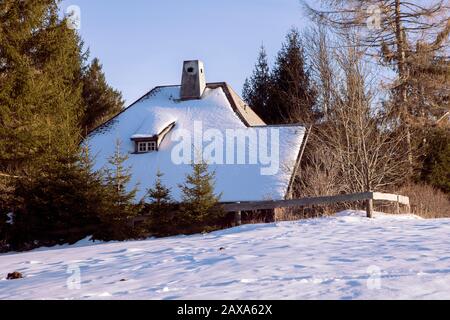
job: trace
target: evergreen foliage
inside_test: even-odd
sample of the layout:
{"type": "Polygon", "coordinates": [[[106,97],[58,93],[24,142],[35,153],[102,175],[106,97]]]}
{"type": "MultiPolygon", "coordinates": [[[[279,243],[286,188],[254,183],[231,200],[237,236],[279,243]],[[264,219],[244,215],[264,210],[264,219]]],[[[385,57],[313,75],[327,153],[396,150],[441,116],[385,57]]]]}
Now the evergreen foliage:
{"type": "Polygon", "coordinates": [[[104,170],[105,178],[105,187],[107,192],[105,210],[102,210],[99,216],[100,222],[102,227],[94,233],[94,239],[103,240],[124,240],[136,236],[131,224],[131,219],[137,216],[142,209],[142,205],[133,203],[138,189],[136,187],[128,191],[127,186],[131,179],[130,167],[125,167],[125,162],[129,156],[121,153],[121,143],[118,139],[116,142],[116,148],[115,153],[109,158],[109,167],[104,170]]]}
{"type": "Polygon", "coordinates": [[[318,113],[316,109],[317,94],[310,76],[300,35],[297,29],[291,29],[286,36],[286,40],[278,54],[275,65],[271,73],[267,60],[267,54],[262,46],[252,76],[245,83],[243,89],[243,98],[266,123],[273,124],[293,123],[312,124],[318,117],[318,113]]]}
{"type": "Polygon", "coordinates": [[[86,134],[95,128],[113,117],[123,109],[124,103],[121,93],[109,86],[102,70],[102,66],[96,57],[87,68],[83,75],[82,80],[83,85],[82,96],[85,107],[84,116],[82,120],[82,126],[83,134],[86,134]]]}
{"type": "Polygon", "coordinates": [[[291,29],[286,36],[286,40],[278,54],[274,68],[272,72],[272,91],[268,102],[271,108],[271,122],[276,124],[283,123],[293,123],[312,124],[317,116],[314,109],[317,96],[315,91],[308,71],[303,47],[300,35],[297,29],[291,29]]]}
{"type": "Polygon", "coordinates": [[[265,121],[270,121],[270,112],[268,104],[271,90],[271,78],[270,71],[267,59],[267,55],[264,46],[261,46],[257,62],[251,77],[246,79],[243,88],[243,98],[246,103],[251,106],[256,113],[265,121]]]}
{"type": "Polygon", "coordinates": [[[16,250],[26,249],[38,245],[50,245],[58,243],[73,243],[91,234],[98,224],[97,215],[105,209],[107,204],[106,194],[100,174],[91,170],[91,162],[84,153],[77,157],[73,157],[69,163],[67,159],[51,161],[52,163],[43,167],[40,175],[29,179],[17,179],[16,193],[18,205],[14,212],[14,220],[11,243],[16,250]]]}
{"type": "Polygon", "coordinates": [[[183,226],[194,231],[205,231],[218,224],[218,219],[223,216],[223,212],[218,205],[220,200],[221,195],[214,195],[215,173],[208,171],[208,164],[203,161],[192,165],[193,172],[187,175],[185,183],[180,185],[182,193],[182,204],[180,212],[175,216],[175,220],[178,225],[183,226]]]}
{"type": "Polygon", "coordinates": [[[82,113],[81,90],[81,67],[83,56],[80,50],[81,44],[76,32],[67,28],[65,21],[58,18],[58,1],[12,1],[8,0],[0,2],[0,137],[0,171],[19,175],[38,170],[49,154],[58,158],[69,157],[75,154],[80,137],[78,123],[82,113]]]}
{"type": "Polygon", "coordinates": [[[450,195],[450,130],[447,128],[435,128],[428,136],[428,145],[426,155],[423,160],[423,165],[421,173],[421,179],[433,186],[440,189],[450,195]]]}
{"type": "Polygon", "coordinates": [[[148,206],[148,210],[150,214],[150,220],[149,227],[152,234],[160,236],[169,235],[174,228],[172,220],[176,207],[170,195],[171,191],[163,184],[162,179],[164,175],[158,170],[156,182],[154,186],[148,190],[148,196],[150,203],[148,206]]]}

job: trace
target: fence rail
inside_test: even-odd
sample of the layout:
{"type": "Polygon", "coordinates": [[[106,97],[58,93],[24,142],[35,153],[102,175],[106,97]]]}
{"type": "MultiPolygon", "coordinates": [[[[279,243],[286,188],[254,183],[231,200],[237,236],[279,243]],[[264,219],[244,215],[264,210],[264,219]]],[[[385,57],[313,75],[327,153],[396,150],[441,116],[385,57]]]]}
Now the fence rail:
{"type": "Polygon", "coordinates": [[[281,208],[298,207],[316,205],[322,205],[340,203],[345,202],[366,201],[366,209],[368,218],[373,216],[373,201],[378,200],[392,202],[396,202],[397,213],[400,213],[400,205],[405,205],[410,212],[410,203],[408,197],[400,195],[375,192],[365,192],[363,193],[347,194],[343,195],[329,196],[315,197],[287,200],[269,201],[240,202],[223,204],[223,207],[226,212],[236,212],[236,223],[239,224],[241,219],[240,216],[242,211],[248,211],[274,209],[281,208]]]}
{"type": "MultiPolygon", "coordinates": [[[[235,212],[235,224],[240,225],[242,220],[241,215],[242,211],[268,210],[272,209],[321,205],[333,204],[347,202],[366,201],[366,211],[368,217],[373,217],[373,200],[393,202],[396,204],[396,212],[400,214],[400,205],[405,205],[410,213],[410,202],[408,197],[400,195],[375,192],[364,192],[362,193],[349,194],[330,196],[314,197],[297,199],[273,201],[260,201],[244,202],[224,203],[222,206],[225,212],[235,212]]],[[[132,224],[143,222],[149,217],[145,216],[140,216],[133,219],[132,224]]]]}

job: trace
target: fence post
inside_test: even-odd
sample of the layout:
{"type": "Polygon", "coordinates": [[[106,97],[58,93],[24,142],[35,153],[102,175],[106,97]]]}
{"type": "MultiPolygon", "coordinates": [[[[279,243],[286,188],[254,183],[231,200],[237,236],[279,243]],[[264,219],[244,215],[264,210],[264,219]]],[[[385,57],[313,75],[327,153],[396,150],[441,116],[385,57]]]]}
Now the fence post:
{"type": "Polygon", "coordinates": [[[239,226],[242,224],[242,218],[241,211],[237,211],[235,214],[235,223],[238,227],[239,226]]]}
{"type": "MultiPolygon", "coordinates": [[[[242,225],[242,216],[241,211],[237,211],[236,213],[235,211],[235,224],[238,226],[242,225]]],[[[241,202],[236,202],[239,203],[241,202]]]]}
{"type": "Polygon", "coordinates": [[[366,208],[367,218],[373,218],[373,198],[371,198],[366,200],[366,208]]]}
{"type": "Polygon", "coordinates": [[[401,196],[397,195],[396,209],[396,213],[399,214],[400,214],[400,197],[401,196]]]}

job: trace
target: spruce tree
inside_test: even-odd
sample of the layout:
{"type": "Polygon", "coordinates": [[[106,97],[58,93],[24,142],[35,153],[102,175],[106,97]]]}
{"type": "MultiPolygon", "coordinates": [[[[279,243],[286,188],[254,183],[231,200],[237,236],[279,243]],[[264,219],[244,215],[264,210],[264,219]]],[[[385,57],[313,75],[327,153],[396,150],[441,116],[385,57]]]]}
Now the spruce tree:
{"type": "Polygon", "coordinates": [[[148,207],[150,214],[150,229],[153,234],[160,235],[164,236],[170,234],[170,229],[172,229],[171,217],[175,208],[173,201],[170,194],[170,189],[165,186],[162,181],[163,174],[158,169],[157,178],[154,186],[148,190],[148,196],[150,203],[148,207]]]}
{"type": "Polygon", "coordinates": [[[272,81],[271,92],[268,104],[270,106],[269,113],[269,122],[277,124],[284,123],[294,123],[313,124],[317,117],[317,114],[315,110],[315,106],[317,94],[314,89],[306,64],[304,50],[302,44],[300,35],[297,29],[291,29],[286,36],[286,41],[278,54],[275,66],[272,72],[272,81]]]}
{"type": "Polygon", "coordinates": [[[175,220],[182,226],[193,232],[210,230],[217,225],[219,218],[224,214],[219,205],[221,195],[215,195],[214,191],[215,181],[215,172],[209,172],[207,163],[203,161],[192,165],[193,172],[187,175],[185,183],[180,185],[182,193],[182,203],[181,212],[177,214],[175,220]]]}
{"type": "Polygon", "coordinates": [[[138,190],[136,186],[129,191],[126,189],[131,179],[131,174],[130,167],[125,167],[125,162],[129,156],[121,153],[121,143],[118,139],[116,142],[116,149],[114,153],[109,159],[109,166],[104,170],[105,178],[105,186],[108,192],[107,203],[107,209],[103,212],[99,218],[101,222],[102,227],[94,233],[94,239],[105,240],[123,240],[131,238],[135,236],[134,231],[130,223],[132,218],[136,217],[140,212],[142,208],[142,204],[135,204],[134,201],[138,190]]]}
{"type": "Polygon", "coordinates": [[[245,102],[265,121],[270,121],[269,101],[271,85],[271,79],[267,56],[264,46],[261,46],[257,62],[251,77],[246,79],[244,84],[242,96],[245,102]]]}
{"type": "Polygon", "coordinates": [[[83,75],[82,80],[83,87],[82,94],[83,102],[85,107],[84,116],[82,120],[82,126],[83,134],[86,134],[101,124],[113,117],[123,109],[124,103],[121,93],[109,86],[102,70],[102,66],[96,57],[86,69],[83,75]]]}
{"type": "Polygon", "coordinates": [[[92,171],[92,163],[84,151],[80,155],[72,157],[70,163],[66,158],[54,161],[43,167],[40,175],[18,180],[15,194],[21,205],[14,211],[14,222],[11,243],[15,249],[26,249],[30,245],[51,245],[57,243],[73,243],[92,234],[99,226],[99,215],[108,209],[106,200],[109,192],[103,186],[103,180],[100,172],[92,171]]]}
{"type": "Polygon", "coordinates": [[[82,60],[81,43],[76,33],[67,28],[66,22],[58,17],[58,0],[20,1],[7,0],[0,2],[0,137],[0,172],[19,176],[40,171],[39,167],[52,155],[58,158],[65,157],[69,158],[76,153],[80,137],[78,125],[82,111],[80,78],[82,60]]]}

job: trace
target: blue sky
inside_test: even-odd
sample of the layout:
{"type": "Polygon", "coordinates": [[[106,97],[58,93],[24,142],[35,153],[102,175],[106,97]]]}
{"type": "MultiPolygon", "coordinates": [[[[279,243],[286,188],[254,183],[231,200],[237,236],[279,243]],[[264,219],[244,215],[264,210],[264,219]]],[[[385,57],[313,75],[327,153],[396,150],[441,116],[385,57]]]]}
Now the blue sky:
{"type": "Polygon", "coordinates": [[[78,5],[81,10],[81,26],[80,33],[91,53],[91,58],[99,57],[103,65],[109,83],[121,91],[128,105],[155,86],[167,84],[179,84],[181,75],[182,60],[199,59],[204,60],[207,82],[227,81],[240,93],[245,79],[252,71],[260,45],[264,42],[271,62],[279,49],[285,34],[293,26],[301,29],[308,21],[302,14],[300,0],[165,0],[161,1],[151,0],[112,1],[108,0],[63,0],[62,10],[71,5],[78,5]]]}

